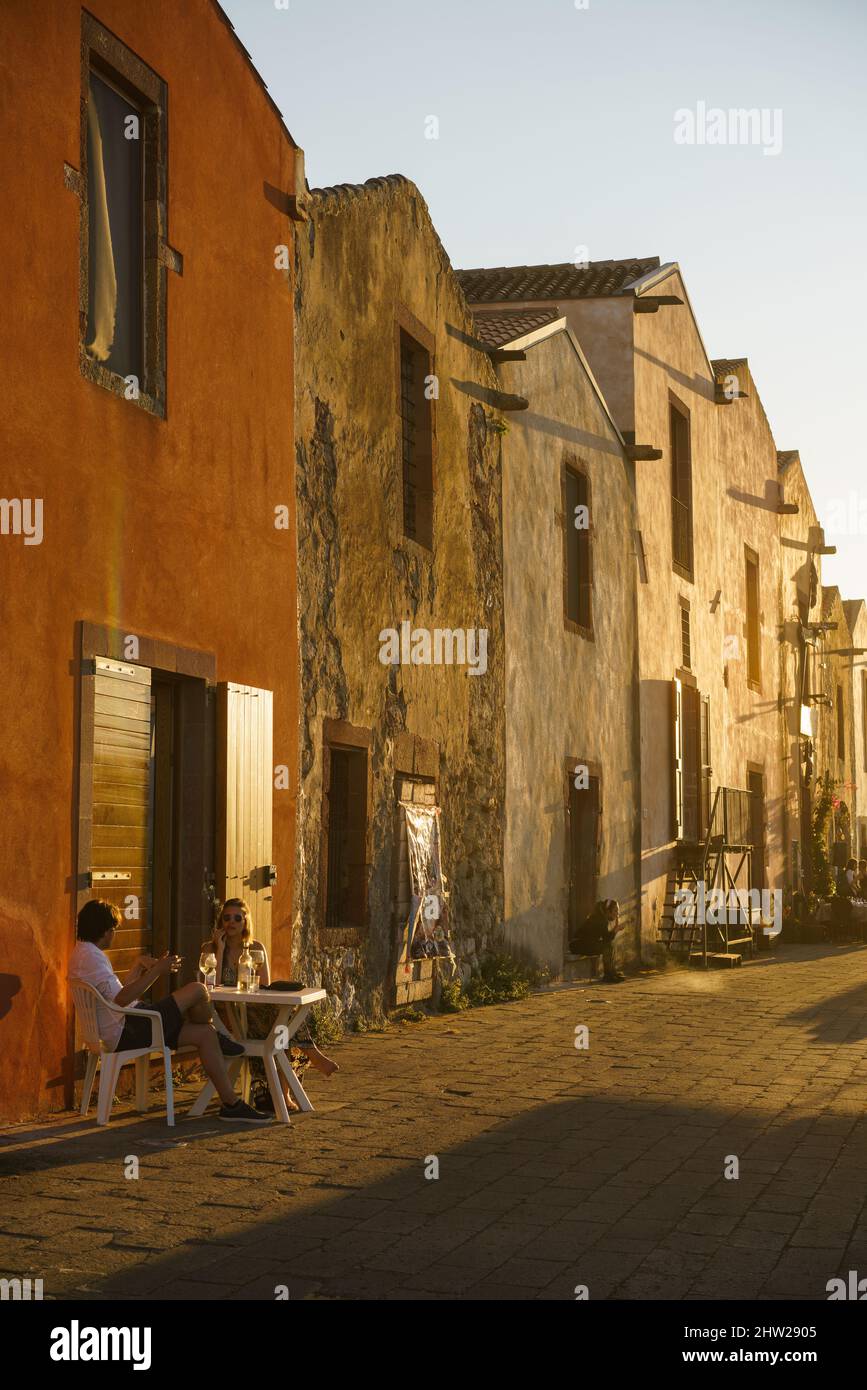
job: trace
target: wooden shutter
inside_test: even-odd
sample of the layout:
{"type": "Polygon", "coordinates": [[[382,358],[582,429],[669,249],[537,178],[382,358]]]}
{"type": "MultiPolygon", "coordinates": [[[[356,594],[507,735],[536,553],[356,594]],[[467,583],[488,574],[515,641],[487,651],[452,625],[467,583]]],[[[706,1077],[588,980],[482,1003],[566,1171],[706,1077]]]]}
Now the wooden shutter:
{"type": "Polygon", "coordinates": [[[271,691],[223,682],[217,686],[217,756],[218,778],[217,854],[217,892],[225,897],[240,897],[251,905],[255,935],[270,949],[272,892],[269,870],[272,858],[273,732],[273,696],[271,691]]]}
{"type": "Polygon", "coordinates": [[[673,724],[673,771],[674,787],[673,794],[675,839],[681,839],[683,834],[683,718],[682,685],[679,678],[674,678],[672,690],[673,724]]]}
{"type": "MultiPolygon", "coordinates": [[[[152,945],[150,874],[153,798],[153,728],[151,694],[151,670],[98,656],[85,672],[82,690],[83,728],[86,724],[89,704],[92,711],[93,748],[91,777],[92,822],[87,869],[93,895],[115,903],[124,913],[123,925],[115,934],[109,957],[116,972],[123,974],[143,951],[150,952],[152,945]]],[[[82,782],[87,775],[87,768],[82,766],[82,782]]]]}
{"type": "Polygon", "coordinates": [[[710,696],[702,696],[701,701],[701,777],[699,838],[703,840],[708,836],[711,810],[711,787],[712,773],[710,743],[710,696]]]}

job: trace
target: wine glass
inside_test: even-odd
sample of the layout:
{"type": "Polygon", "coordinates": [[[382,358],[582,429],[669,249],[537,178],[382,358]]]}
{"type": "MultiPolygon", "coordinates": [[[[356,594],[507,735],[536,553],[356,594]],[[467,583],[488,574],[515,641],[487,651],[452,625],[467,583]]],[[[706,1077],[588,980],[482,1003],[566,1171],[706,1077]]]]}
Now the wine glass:
{"type": "Polygon", "coordinates": [[[207,987],[213,988],[215,984],[215,975],[217,962],[214,953],[209,949],[203,949],[200,956],[199,967],[207,987]]]}

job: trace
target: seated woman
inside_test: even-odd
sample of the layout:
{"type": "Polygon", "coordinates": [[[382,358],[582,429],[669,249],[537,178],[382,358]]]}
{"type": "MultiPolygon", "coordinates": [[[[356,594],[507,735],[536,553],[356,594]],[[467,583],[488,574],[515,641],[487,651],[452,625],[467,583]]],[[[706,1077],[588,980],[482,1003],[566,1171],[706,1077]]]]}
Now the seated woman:
{"type": "MultiPolygon", "coordinates": [[[[262,942],[254,938],[251,912],[248,903],[238,898],[225,900],[220,910],[211,940],[202,949],[210,948],[216,957],[216,977],[218,984],[232,988],[237,984],[239,960],[245,947],[263,952],[264,962],[259,971],[261,988],[272,984],[267,950],[262,942]]],[[[339,1069],[338,1065],[318,1049],[307,1030],[303,1029],[290,1043],[289,1051],[292,1068],[300,1076],[309,1064],[328,1077],[339,1069]]],[[[275,1021],[276,1006],[257,1004],[247,1006],[247,1035],[258,1039],[267,1037],[275,1021]]],[[[274,1108],[265,1080],[264,1066],[260,1058],[250,1058],[251,1073],[258,1084],[257,1106],[262,1109],[274,1108]]],[[[299,1110],[285,1077],[278,1071],[288,1110],[299,1110]]],[[[230,1011],[216,1006],[226,1027],[232,1031],[230,1011]]],[[[299,987],[288,982],[275,981],[273,987],[287,989],[299,987]]]]}

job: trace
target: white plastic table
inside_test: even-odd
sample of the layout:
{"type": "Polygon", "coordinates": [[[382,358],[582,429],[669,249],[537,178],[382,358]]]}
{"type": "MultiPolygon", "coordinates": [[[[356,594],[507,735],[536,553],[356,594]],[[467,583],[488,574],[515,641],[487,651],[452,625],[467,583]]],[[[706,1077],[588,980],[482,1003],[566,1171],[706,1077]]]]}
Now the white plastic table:
{"type": "MultiPolygon", "coordinates": [[[[244,1067],[243,1098],[248,1100],[250,1073],[248,1058],[262,1057],[276,1116],[284,1123],[290,1123],[290,1118],[279,1079],[278,1066],[282,1071],[302,1112],[310,1112],[314,1109],[286,1054],[292,1038],[307,1018],[313,1005],[326,998],[326,990],[313,988],[290,992],[269,990],[241,991],[235,988],[221,986],[208,991],[211,1002],[231,1006],[238,1041],[244,1043],[245,1055],[225,1058],[230,1077],[234,1081],[239,1069],[244,1067]],[[246,1036],[247,1006],[264,1004],[276,1007],[276,1016],[270,1032],[265,1039],[251,1039],[246,1036]]],[[[208,1080],[188,1113],[189,1118],[200,1118],[215,1093],[215,1086],[208,1080]]],[[[217,1019],[218,1031],[227,1031],[217,1019]]]]}

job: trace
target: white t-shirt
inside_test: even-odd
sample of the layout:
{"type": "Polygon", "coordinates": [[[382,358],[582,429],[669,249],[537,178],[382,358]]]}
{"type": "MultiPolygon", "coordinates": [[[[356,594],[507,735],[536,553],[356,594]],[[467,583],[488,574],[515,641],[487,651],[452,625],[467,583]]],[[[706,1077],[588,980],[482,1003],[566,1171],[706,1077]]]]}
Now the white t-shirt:
{"type": "MultiPolygon", "coordinates": [[[[83,981],[95,987],[106,1000],[113,1001],[123,988],[121,981],[116,975],[105,952],[91,942],[77,941],[70,957],[68,974],[70,979],[83,981]]],[[[122,1033],[125,1021],[124,1016],[97,1005],[97,1020],[101,1039],[110,1050],[115,1049],[122,1033]]]]}

